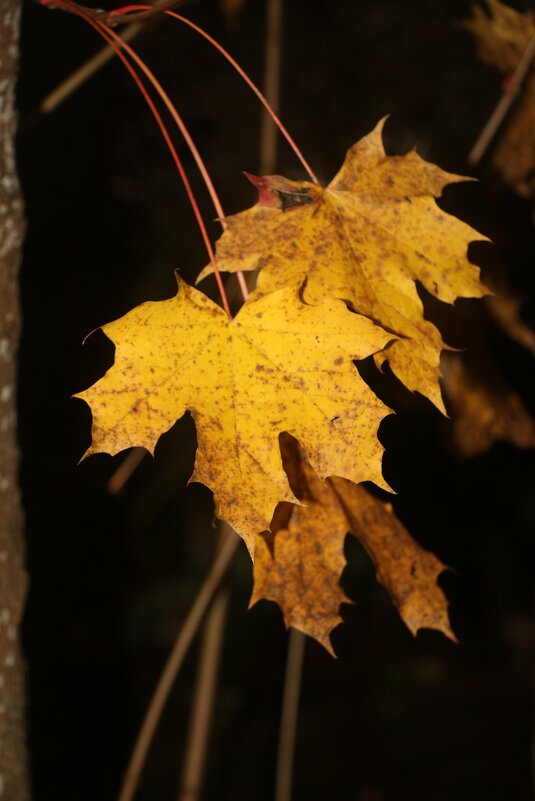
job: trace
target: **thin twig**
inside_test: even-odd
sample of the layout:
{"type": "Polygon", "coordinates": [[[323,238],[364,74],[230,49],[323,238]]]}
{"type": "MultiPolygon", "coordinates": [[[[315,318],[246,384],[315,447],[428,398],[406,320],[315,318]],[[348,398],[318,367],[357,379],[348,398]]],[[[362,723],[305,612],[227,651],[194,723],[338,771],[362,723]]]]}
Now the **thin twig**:
{"type": "MultiPolygon", "coordinates": [[[[157,121],[171,152],[190,201],[205,243],[225,311],[230,319],[232,318],[222,279],[217,264],[212,246],[186,174],[176,151],[173,146],[161,117],[134,69],[126,57],[127,54],[149,81],[165,105],[187,144],[201,174],[223,228],[226,227],[223,208],[205,164],[184,122],[167,94],[153,73],[126,40],[101,21],[97,21],[99,14],[87,14],[83,7],[69,0],[41,0],[51,8],[58,8],[75,14],[83,19],[101,34],[124,64],[137,84],[157,121]]],[[[244,301],[249,297],[249,290],[242,272],[238,270],[237,277],[244,301]]],[[[117,18],[122,19],[121,13],[116,13],[117,18]]]]}
{"type": "MultiPolygon", "coordinates": [[[[111,27],[124,24],[120,14],[115,10],[108,12],[101,9],[97,9],[73,2],[72,9],[68,9],[63,6],[62,0],[38,0],[41,4],[53,9],[60,8],[71,13],[77,13],[81,12],[95,21],[100,22],[111,27]]],[[[141,22],[161,16],[166,11],[181,5],[181,0],[161,0],[157,7],[137,12],[130,12],[128,16],[129,22],[141,22]]]]}
{"type": "MultiPolygon", "coordinates": [[[[160,83],[144,61],[117,33],[102,23],[95,23],[81,12],[76,12],[104,34],[105,38],[111,35],[116,45],[127,54],[148,79],[168,110],[184,139],[196,163],[214,205],[216,212],[223,218],[224,213],[216,191],[205,164],[181,116],[160,83]]],[[[166,140],[170,146],[185,189],[187,193],[201,232],[211,263],[221,297],[222,304],[230,320],[232,317],[221,275],[218,268],[213,248],[189,181],[182,164],[166,135],[166,140]]],[[[160,119],[153,104],[144,92],[145,97],[157,119],[160,119]]],[[[73,5],[69,0],[60,0],[66,9],[73,5]]],[[[164,126],[160,125],[162,133],[166,133],[164,126]]],[[[246,287],[244,297],[248,295],[246,287]]],[[[138,83],[143,92],[142,85],[138,83]]],[[[117,55],[121,56],[120,50],[117,55]]]]}
{"type": "Polygon", "coordinates": [[[225,59],[229,62],[242,78],[264,106],[266,110],[270,115],[314,183],[319,184],[318,180],[310,165],[297,145],[295,141],[266,97],[258,88],[248,75],[230,54],[221,44],[200,27],[187,18],[182,15],[169,11],[167,14],[187,25],[198,33],[222,54],[225,59]]]}
{"type": "Polygon", "coordinates": [[[265,107],[293,150],[314,183],[319,184],[318,179],[287,129],[267,101],[265,97],[247,74],[219,42],[191,20],[167,9],[165,0],[161,4],[157,10],[139,3],[118,8],[108,14],[101,11],[87,8],[70,0],[68,4],[63,0],[40,0],[41,3],[53,9],[57,8],[86,17],[101,24],[106,24],[111,27],[114,25],[123,23],[127,20],[137,20],[146,18],[145,14],[152,15],[161,11],[187,25],[209,41],[227,60],[241,76],[265,107]],[[137,8],[148,10],[136,13],[137,8]]]}
{"type": "MultiPolygon", "coordinates": [[[[266,0],[266,35],[264,73],[265,77],[264,86],[264,95],[273,109],[278,112],[280,105],[281,46],[282,34],[282,20],[283,4],[282,0],[266,0]]],[[[260,166],[260,175],[267,175],[274,171],[277,160],[277,149],[278,135],[269,113],[265,112],[262,114],[260,166]]]]}
{"type": "Polygon", "coordinates": [[[143,60],[116,32],[103,23],[95,21],[92,17],[87,15],[69,0],[57,0],[55,7],[60,7],[77,15],[95,29],[114,50],[136,84],[150,109],[158,125],[173,158],[189,200],[208,253],[220,294],[223,307],[229,319],[233,319],[231,313],[221,276],[216,262],[214,250],[192,188],[184,167],[161,116],[147,90],[129,59],[130,58],[143,73],[166,106],[187,144],[196,162],[216,208],[221,205],[203,161],[182,119],[164,89],[143,60]]]}
{"type": "Polygon", "coordinates": [[[123,489],[130,477],[137,468],[148,452],[144,447],[134,447],[129,452],[116,470],[109,479],[106,486],[107,491],[113,495],[119,494],[123,489]]]}
{"type": "Polygon", "coordinates": [[[535,34],[530,41],[506,87],[504,92],[469,154],[467,159],[470,166],[474,167],[479,163],[495,136],[518,94],[535,57],[535,34]]]}
{"type": "MultiPolygon", "coordinates": [[[[110,45],[106,45],[48,94],[40,103],[39,110],[42,114],[48,114],[56,109],[78,89],[92,77],[115,56],[115,51],[110,45]]],[[[137,23],[127,26],[122,33],[123,39],[128,42],[134,40],[141,31],[145,29],[144,25],[137,23]]]]}
{"type": "MultiPolygon", "coordinates": [[[[56,109],[78,89],[82,86],[115,56],[115,51],[110,45],[106,45],[77,69],[67,78],[63,81],[42,100],[39,106],[39,113],[48,114],[56,109]]],[[[148,25],[134,22],[126,26],[121,34],[123,39],[127,42],[133,41],[142,31],[146,30],[148,25]]],[[[154,9],[160,11],[164,0],[154,0],[154,9]]],[[[176,0],[174,7],[181,7],[185,5],[185,0],[176,0]]],[[[116,17],[113,24],[117,24],[116,17]]]]}
{"type": "Polygon", "coordinates": [[[208,606],[223,577],[240,540],[228,526],[224,542],[202,586],[179,634],[151,700],[136,742],[122,786],[118,801],[132,801],[137,788],[146,757],[162,712],[179,670],[193,638],[201,623],[208,606]]]}
{"type": "Polygon", "coordinates": [[[180,788],[177,801],[199,801],[208,746],[217,680],[221,655],[224,629],[227,613],[229,597],[227,590],[222,588],[218,592],[207,616],[203,629],[202,645],[198,665],[198,674],[190,721],[190,726],[180,788]]]}
{"type": "Polygon", "coordinates": [[[291,801],[297,722],[306,637],[302,632],[291,628],[289,636],[288,649],[282,706],[277,760],[274,801],[291,801]]]}

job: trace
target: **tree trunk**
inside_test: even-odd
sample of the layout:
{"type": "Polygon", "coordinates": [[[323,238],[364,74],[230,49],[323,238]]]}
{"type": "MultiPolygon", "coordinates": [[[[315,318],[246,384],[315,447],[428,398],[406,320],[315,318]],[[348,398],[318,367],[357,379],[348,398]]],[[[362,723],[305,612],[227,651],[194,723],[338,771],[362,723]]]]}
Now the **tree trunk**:
{"type": "Polygon", "coordinates": [[[8,801],[28,801],[29,791],[25,736],[25,710],[24,669],[19,638],[19,626],[23,609],[26,587],[26,577],[23,566],[22,521],[18,483],[18,455],[16,433],[16,365],[20,319],[18,300],[18,271],[23,232],[23,212],[14,157],[14,136],[16,124],[14,96],[18,62],[18,43],[20,6],[18,0],[0,0],[0,799],[8,801]]]}

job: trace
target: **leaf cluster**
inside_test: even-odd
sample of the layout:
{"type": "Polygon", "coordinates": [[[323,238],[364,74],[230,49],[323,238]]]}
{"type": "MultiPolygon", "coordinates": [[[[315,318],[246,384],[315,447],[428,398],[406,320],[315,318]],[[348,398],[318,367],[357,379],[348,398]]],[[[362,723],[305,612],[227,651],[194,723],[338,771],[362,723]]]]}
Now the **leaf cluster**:
{"type": "Polygon", "coordinates": [[[93,416],[93,441],[89,452],[115,453],[138,444],[152,452],[160,435],[188,410],[196,423],[198,442],[193,479],[213,489],[216,515],[230,523],[256,557],[253,601],[266,597],[280,602],[287,624],[304,630],[330,649],[329,633],[339,621],[339,579],[343,566],[343,539],[349,530],[359,537],[374,559],[379,574],[411,631],[430,625],[450,635],[444,597],[435,582],[444,565],[416,545],[388,507],[357,484],[367,480],[387,489],[381,470],[383,448],[377,437],[379,423],[390,411],[361,378],[353,362],[372,356],[380,367],[387,363],[408,389],[419,392],[444,411],[439,382],[442,339],[437,329],[425,318],[417,282],[445,303],[486,294],[476,267],[467,260],[467,244],[484,237],[437,206],[435,200],[448,183],[465,180],[421,159],[414,150],[401,158],[384,154],[382,123],[349,150],[343,166],[328,187],[271,176],[253,178],[261,194],[257,205],[226,220],[227,227],[217,245],[217,263],[222,272],[259,271],[257,286],[233,320],[200,291],[180,280],[175,298],[143,304],[101,329],[116,345],[115,364],[99,382],[79,395],[90,405],[93,416]]]}

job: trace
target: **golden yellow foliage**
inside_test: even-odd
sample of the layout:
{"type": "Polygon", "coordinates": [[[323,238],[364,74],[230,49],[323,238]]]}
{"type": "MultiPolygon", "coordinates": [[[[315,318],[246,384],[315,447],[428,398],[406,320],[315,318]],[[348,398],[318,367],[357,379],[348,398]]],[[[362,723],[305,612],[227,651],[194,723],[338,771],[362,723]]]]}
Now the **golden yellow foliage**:
{"type": "Polygon", "coordinates": [[[432,626],[453,638],[447,618],[447,603],[436,581],[445,565],[415,543],[387,505],[356,484],[368,480],[386,488],[381,471],[383,449],[376,436],[381,419],[390,411],[362,381],[353,361],[373,355],[379,367],[387,360],[404,385],[427,396],[438,408],[444,409],[439,385],[442,339],[437,329],[424,318],[417,282],[442,301],[485,295],[478,269],[467,260],[467,244],[481,238],[473,229],[441,210],[435,202],[446,184],[464,180],[422,160],[414,151],[402,157],[386,157],[382,142],[382,124],[350,149],[339,173],[326,189],[307,182],[293,182],[276,175],[254,180],[260,191],[260,203],[228,220],[228,228],[217,245],[220,268],[231,272],[261,268],[257,288],[233,320],[206,296],[179,279],[177,296],[165,301],[144,303],[101,329],[116,345],[115,364],[98,383],[78,395],[89,404],[93,415],[93,442],[87,453],[119,451],[137,444],[153,452],[158,439],[188,410],[196,423],[198,446],[192,478],[213,490],[216,514],[241,534],[252,556],[257,552],[253,602],[263,597],[279,601],[287,623],[311,635],[331,651],[330,632],[340,622],[339,606],[345,599],[338,583],[344,566],[343,544],[347,531],[352,531],[367,549],[383,582],[410,631],[432,626]]]}
{"type": "MultiPolygon", "coordinates": [[[[413,151],[401,157],[387,157],[382,143],[382,120],[374,130],[351,148],[340,171],[326,189],[307,182],[293,182],[276,175],[254,180],[260,189],[260,203],[226,220],[228,226],[217,245],[219,269],[231,272],[261,268],[255,296],[262,296],[295,281],[295,276],[307,272],[304,300],[312,305],[333,296],[349,303],[353,309],[398,336],[375,359],[380,366],[387,359],[392,369],[409,389],[422,393],[444,412],[440,388],[440,351],[444,347],[439,331],[423,317],[423,306],[416,288],[416,281],[442,301],[453,303],[458,297],[482,297],[487,291],[479,281],[479,270],[467,260],[467,246],[471,241],[484,239],[477,231],[440,209],[435,202],[445,185],[469,179],[447,173],[422,159],[413,151]]],[[[201,274],[199,280],[212,270],[208,267],[201,274]]]]}
{"type": "Polygon", "coordinates": [[[277,503],[295,500],[282,464],[278,440],[280,432],[290,432],[302,445],[313,468],[321,478],[335,474],[357,481],[370,480],[385,487],[381,472],[382,447],[376,437],[379,423],[389,410],[362,381],[352,361],[379,351],[393,337],[370,321],[349,311],[342,302],[330,298],[314,307],[303,304],[299,298],[300,282],[245,304],[233,320],[203,294],[180,280],[176,297],[165,301],[144,303],[101,329],[116,345],[115,364],[94,386],[78,395],[90,405],[93,416],[93,441],[88,453],[104,451],[112,454],[136,444],[152,452],[159,437],[189,409],[197,427],[198,445],[193,479],[213,489],[217,516],[227,521],[244,539],[252,555],[256,534],[268,529],[277,503]]]}
{"type": "Polygon", "coordinates": [[[412,538],[393,512],[391,506],[379,500],[364,488],[344,479],[333,477],[324,482],[320,481],[308,464],[300,459],[298,448],[287,443],[283,447],[286,469],[295,492],[306,505],[300,506],[284,504],[278,509],[270,532],[258,538],[254,568],[254,584],[251,605],[262,599],[274,601],[281,607],[286,625],[293,627],[313,637],[333,654],[330,633],[342,620],[339,614],[340,603],[348,600],[340,587],[340,576],[346,564],[343,549],[346,534],[351,531],[363,544],[376,566],[378,580],[385,586],[404,621],[414,635],[421,628],[435,628],[455,640],[449,624],[446,599],[436,580],[445,567],[434,555],[421,548],[412,538]]]}

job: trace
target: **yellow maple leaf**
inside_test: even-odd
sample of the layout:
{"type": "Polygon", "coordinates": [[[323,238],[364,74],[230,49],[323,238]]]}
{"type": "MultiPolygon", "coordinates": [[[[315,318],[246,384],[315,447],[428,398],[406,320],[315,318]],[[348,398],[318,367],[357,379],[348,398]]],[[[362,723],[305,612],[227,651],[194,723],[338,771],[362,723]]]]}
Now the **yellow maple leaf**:
{"type": "Polygon", "coordinates": [[[283,468],[278,439],[285,430],[298,439],[319,476],[342,475],[356,481],[371,480],[385,487],[381,472],[382,447],[376,437],[380,420],[390,411],[363,382],[352,362],[382,349],[392,336],[365,318],[348,311],[342,302],[331,299],[316,307],[306,306],[299,298],[300,282],[244,305],[236,317],[230,322],[223,310],[197,290],[180,281],[176,297],[165,301],[144,303],[101,329],[116,345],[115,365],[92,387],[77,395],[90,405],[93,415],[93,441],[88,453],[105,451],[112,454],[136,444],[152,452],[160,435],[189,409],[196,423],[198,443],[193,479],[213,489],[217,516],[227,521],[243,538],[253,554],[255,534],[269,528],[275,507],[281,501],[296,501],[283,468]]]}
{"type": "Polygon", "coordinates": [[[286,439],[283,450],[286,469],[295,492],[306,505],[300,506],[280,504],[272,525],[272,531],[258,538],[254,568],[254,585],[250,605],[264,599],[274,601],[281,607],[286,625],[296,628],[319,641],[332,654],[331,631],[343,620],[339,614],[340,603],[348,600],[340,586],[340,577],[345,566],[344,541],[347,533],[352,532],[367,550],[377,569],[377,578],[386,588],[406,625],[414,635],[422,628],[434,628],[455,640],[449,624],[446,599],[436,580],[446,567],[438,558],[418,545],[393,512],[391,505],[379,500],[363,487],[341,478],[332,477],[325,482],[319,480],[308,463],[300,458],[298,445],[286,439]]]}
{"type": "MultiPolygon", "coordinates": [[[[446,173],[435,165],[422,160],[415,151],[400,157],[386,157],[382,141],[383,122],[349,150],[342,168],[326,189],[307,182],[293,182],[276,175],[254,180],[260,189],[260,204],[226,219],[228,227],[216,245],[219,269],[231,272],[261,268],[255,295],[262,296],[293,281],[305,269],[308,279],[304,293],[305,302],[314,304],[331,295],[349,303],[355,311],[375,321],[399,337],[374,358],[380,366],[387,358],[393,371],[407,387],[428,397],[440,410],[445,412],[440,390],[440,351],[444,346],[439,331],[423,317],[423,306],[416,288],[417,281],[440,300],[451,303],[459,297],[482,297],[487,291],[479,281],[479,270],[467,260],[467,246],[471,241],[486,239],[472,228],[437,207],[434,198],[440,196],[445,185],[471,179],[446,173]]],[[[212,271],[208,266],[198,280],[212,271]]]]}

